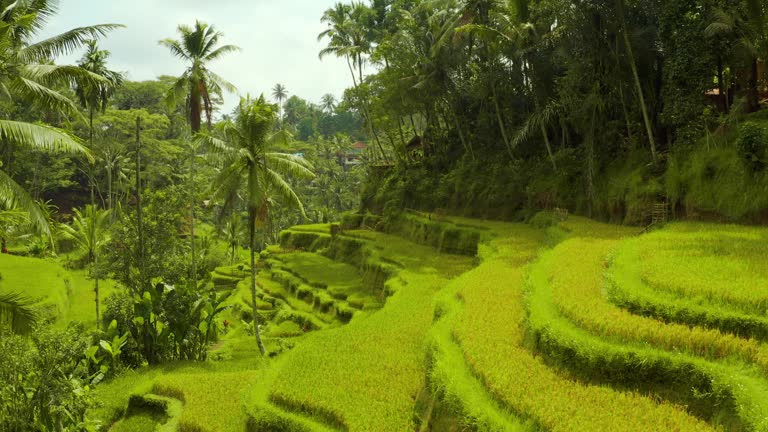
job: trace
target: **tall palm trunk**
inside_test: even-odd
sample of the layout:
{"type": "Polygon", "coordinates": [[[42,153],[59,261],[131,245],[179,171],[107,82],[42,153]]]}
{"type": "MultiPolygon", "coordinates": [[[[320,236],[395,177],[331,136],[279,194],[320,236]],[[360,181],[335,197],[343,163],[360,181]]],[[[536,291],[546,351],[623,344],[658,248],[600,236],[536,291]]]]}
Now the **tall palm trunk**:
{"type": "Polygon", "coordinates": [[[504,143],[510,157],[514,157],[512,152],[512,148],[507,132],[503,117],[502,116],[501,109],[498,100],[496,88],[495,83],[491,83],[492,91],[492,97],[495,109],[495,112],[504,143]]]}
{"type": "MultiPolygon", "coordinates": [[[[363,115],[365,119],[371,133],[381,153],[382,157],[386,160],[389,160],[384,151],[374,125],[373,120],[371,116],[367,107],[367,103],[361,100],[363,115]]],[[[358,91],[360,89],[354,70],[350,61],[349,57],[347,57],[347,61],[348,67],[352,76],[354,88],[358,91]]],[[[362,85],[362,73],[360,68],[360,78],[361,80],[359,84],[362,85]]]]}
{"type": "Polygon", "coordinates": [[[753,57],[751,65],[749,82],[748,99],[750,113],[756,111],[760,108],[759,99],[759,88],[758,90],[759,72],[758,59],[753,57]]]}
{"type": "Polygon", "coordinates": [[[255,227],[257,216],[257,209],[252,207],[249,210],[249,235],[250,255],[251,277],[251,287],[252,305],[253,311],[252,315],[254,332],[260,352],[263,356],[266,352],[260,333],[259,322],[257,308],[256,282],[257,274],[255,259],[256,238],[255,227]]]}
{"type": "Polygon", "coordinates": [[[107,200],[108,210],[112,211],[113,203],[113,190],[112,173],[113,167],[109,166],[107,168],[107,189],[108,187],[107,196],[107,200]]]}
{"type": "Polygon", "coordinates": [[[558,169],[549,138],[548,133],[543,123],[541,123],[540,128],[545,144],[548,155],[554,171],[558,171],[558,169]]]}
{"type": "MultiPolygon", "coordinates": [[[[197,268],[195,220],[195,194],[194,187],[195,165],[195,150],[193,145],[192,152],[190,170],[190,231],[191,267],[191,277],[192,285],[196,290],[198,285],[197,272],[197,268]]],[[[190,95],[191,99],[190,108],[190,121],[192,138],[201,131],[202,123],[202,96],[199,91],[195,91],[196,87],[194,87],[190,95]]]]}
{"type": "Polygon", "coordinates": [[[196,160],[195,162],[196,153],[193,147],[191,156],[190,171],[190,216],[191,220],[190,225],[191,260],[192,267],[191,271],[192,281],[194,289],[197,289],[197,280],[198,276],[197,269],[196,241],[195,236],[195,219],[196,215],[195,210],[196,195],[195,188],[196,160]]]}
{"type": "Polygon", "coordinates": [[[137,218],[138,256],[140,277],[139,275],[140,292],[146,288],[145,250],[143,219],[143,212],[141,194],[141,142],[140,138],[141,122],[141,117],[137,115],[136,124],[136,182],[137,204],[137,218]]]}
{"type": "MultiPolygon", "coordinates": [[[[95,207],[95,173],[94,164],[91,162],[89,171],[90,183],[90,204],[95,207]]],[[[94,152],[94,138],[93,128],[94,114],[94,108],[91,106],[89,109],[89,146],[91,151],[94,152]]]]}
{"type": "Polygon", "coordinates": [[[722,55],[718,54],[717,63],[717,69],[718,89],[723,109],[726,114],[729,112],[729,104],[728,97],[725,91],[726,87],[724,81],[724,69],[722,55]]]}
{"type": "Polygon", "coordinates": [[[645,99],[643,90],[636,64],[631,43],[629,37],[624,12],[624,0],[617,0],[617,7],[621,22],[623,37],[630,65],[633,75],[643,117],[653,161],[656,162],[657,158],[656,144],[653,129],[645,99]]]}
{"type": "Polygon", "coordinates": [[[98,262],[98,258],[94,255],[93,263],[93,267],[94,287],[95,298],[96,314],[96,325],[97,329],[101,329],[100,310],[100,298],[99,285],[98,262]]]}

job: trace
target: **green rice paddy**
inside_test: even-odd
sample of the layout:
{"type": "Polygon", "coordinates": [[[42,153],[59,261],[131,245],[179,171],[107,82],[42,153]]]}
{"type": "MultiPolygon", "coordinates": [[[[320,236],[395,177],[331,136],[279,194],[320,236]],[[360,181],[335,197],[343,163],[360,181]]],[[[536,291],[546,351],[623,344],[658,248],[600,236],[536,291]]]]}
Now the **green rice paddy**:
{"type": "MultiPolygon", "coordinates": [[[[519,431],[768,431],[768,264],[768,228],[678,222],[642,236],[636,228],[619,227],[574,217],[549,228],[411,213],[395,227],[376,222],[381,231],[351,227],[332,235],[330,225],[299,226],[284,232],[281,243],[260,255],[257,309],[271,357],[262,358],[244,323],[254,312],[244,263],[217,269],[213,280],[219,290],[234,290],[223,318],[230,324],[204,364],[183,363],[130,371],[96,387],[97,406],[89,413],[109,431],[519,431]]],[[[0,256],[0,290],[21,289],[57,316],[57,323],[94,320],[92,282],[81,272],[66,271],[58,262],[0,256]]],[[[102,294],[119,288],[105,281],[102,294]]]]}

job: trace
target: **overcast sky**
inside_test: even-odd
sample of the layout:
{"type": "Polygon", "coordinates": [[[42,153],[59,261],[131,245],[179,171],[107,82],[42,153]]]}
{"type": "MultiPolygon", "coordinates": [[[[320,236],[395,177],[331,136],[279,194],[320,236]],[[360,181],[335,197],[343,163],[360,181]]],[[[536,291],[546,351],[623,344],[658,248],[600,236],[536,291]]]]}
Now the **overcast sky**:
{"type": "MultiPolygon", "coordinates": [[[[210,65],[210,69],[232,82],[243,96],[247,93],[256,96],[262,93],[271,98],[271,90],[276,83],[285,84],[290,95],[296,95],[318,104],[323,94],[332,93],[339,99],[346,87],[351,86],[351,78],[344,62],[333,57],[327,57],[320,61],[317,56],[325,42],[317,42],[317,35],[325,29],[320,19],[324,11],[338,0],[60,0],[60,10],[57,16],[51,19],[41,36],[46,37],[75,27],[105,23],[119,23],[128,27],[111,33],[100,45],[111,52],[110,69],[127,72],[128,79],[137,81],[153,79],[161,75],[179,76],[186,66],[171,55],[167,49],[158,45],[158,41],[165,38],[177,38],[176,27],[181,23],[192,25],[196,19],[215,25],[218,30],[224,33],[223,43],[239,45],[242,52],[228,55],[210,65]]],[[[80,57],[79,53],[68,57],[57,59],[58,63],[74,64],[80,57]]],[[[236,104],[237,96],[227,96],[225,112],[236,104]]]]}

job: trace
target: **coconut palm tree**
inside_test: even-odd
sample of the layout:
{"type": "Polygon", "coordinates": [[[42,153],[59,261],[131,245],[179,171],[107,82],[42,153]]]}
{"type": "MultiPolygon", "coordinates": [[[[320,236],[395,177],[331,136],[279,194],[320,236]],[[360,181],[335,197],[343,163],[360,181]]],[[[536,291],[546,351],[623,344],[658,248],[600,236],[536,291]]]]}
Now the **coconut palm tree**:
{"type": "MultiPolygon", "coordinates": [[[[73,101],[55,89],[61,86],[70,86],[79,82],[94,85],[105,82],[102,77],[75,66],[62,66],[51,64],[51,60],[60,55],[69,54],[91,40],[104,36],[110,31],[123,26],[111,24],[77,28],[38,42],[32,41],[43,27],[47,19],[56,12],[56,2],[41,0],[32,2],[1,2],[0,23],[0,97],[14,101],[25,100],[48,111],[77,114],[77,108],[73,101]]],[[[2,119],[0,123],[0,137],[5,145],[18,145],[41,150],[86,155],[90,158],[88,150],[75,138],[61,130],[48,126],[2,119]]],[[[50,236],[50,229],[43,212],[26,191],[5,172],[0,169],[0,206],[19,209],[29,213],[31,222],[45,234],[50,236]]]]}
{"type": "Polygon", "coordinates": [[[221,235],[229,247],[230,255],[230,265],[234,264],[237,257],[237,251],[240,245],[240,239],[243,234],[244,229],[242,216],[239,212],[233,211],[230,216],[225,225],[221,230],[221,235]]]}
{"type": "MultiPolygon", "coordinates": [[[[320,60],[329,55],[345,59],[352,77],[354,89],[359,92],[363,82],[363,71],[364,55],[371,49],[371,44],[364,26],[355,20],[364,15],[365,5],[361,4],[348,5],[341,3],[336,3],[334,7],[326,10],[321,21],[329,27],[318,35],[318,40],[328,39],[328,45],[319,54],[320,60]],[[357,69],[357,76],[354,70],[357,69]]],[[[388,159],[379,139],[374,122],[369,110],[367,101],[363,100],[361,104],[361,110],[371,133],[384,159],[388,159]]]]}
{"type": "Polygon", "coordinates": [[[337,101],[334,95],[329,93],[324,95],[321,100],[321,108],[325,111],[330,114],[336,109],[337,101]]]}
{"type": "MultiPolygon", "coordinates": [[[[168,92],[166,100],[171,108],[181,102],[185,102],[187,116],[193,136],[201,131],[202,116],[205,115],[209,129],[211,127],[213,111],[213,100],[223,97],[223,90],[234,94],[237,88],[210,70],[207,65],[229,53],[239,51],[239,47],[232,45],[218,46],[223,34],[215,30],[214,26],[196,20],[194,27],[183,25],[178,26],[178,32],[181,36],[181,40],[165,39],[158,42],[170,50],[172,54],[190,64],[168,92]]],[[[192,265],[191,273],[193,286],[197,286],[197,274],[195,238],[195,195],[194,184],[195,162],[197,155],[194,151],[195,146],[191,146],[192,152],[190,159],[190,234],[192,265]]]]}
{"type": "Polygon", "coordinates": [[[284,176],[312,179],[311,165],[303,158],[287,154],[272,152],[271,148],[277,141],[286,139],[286,131],[272,132],[276,117],[276,106],[267,103],[263,96],[254,101],[249,98],[241,99],[235,120],[223,122],[217,126],[215,135],[204,133],[199,134],[198,138],[202,144],[210,148],[221,161],[221,171],[212,183],[213,196],[231,204],[237,201],[239,196],[243,196],[247,207],[251,272],[251,287],[254,327],[257,343],[262,354],[266,353],[260,334],[257,310],[255,252],[256,254],[256,233],[257,223],[263,223],[267,216],[269,199],[274,196],[279,196],[288,203],[296,206],[304,214],[303,204],[284,176]]]}
{"type": "Polygon", "coordinates": [[[286,98],[287,100],[288,93],[286,88],[284,85],[277,83],[273,89],[272,95],[278,103],[279,109],[279,119],[282,124],[283,118],[283,110],[284,112],[283,103],[286,98]]]}
{"type": "Polygon", "coordinates": [[[94,287],[96,311],[96,318],[97,328],[100,327],[100,308],[98,259],[102,248],[109,240],[108,230],[110,225],[110,211],[98,209],[95,205],[87,205],[82,213],[79,209],[74,209],[75,215],[71,225],[63,225],[62,229],[64,237],[73,241],[82,252],[86,253],[91,276],[94,280],[94,287]]]}
{"type": "Polygon", "coordinates": [[[165,39],[158,42],[163,46],[169,49],[173,55],[188,63],[188,67],[176,81],[168,93],[166,100],[173,107],[183,102],[186,107],[186,112],[193,135],[201,130],[203,114],[210,128],[212,120],[214,98],[223,96],[223,91],[235,93],[236,87],[208,69],[208,64],[227,54],[241,50],[238,46],[231,45],[217,46],[224,35],[213,26],[196,20],[194,27],[183,25],[178,26],[179,40],[165,39]]]}
{"type": "MultiPolygon", "coordinates": [[[[93,124],[95,113],[106,110],[109,99],[114,92],[123,82],[123,75],[118,72],[112,71],[107,68],[106,61],[110,54],[108,50],[100,50],[95,40],[86,41],[86,51],[78,64],[79,67],[105,79],[95,83],[91,80],[77,80],[76,93],[79,103],[88,111],[89,119],[89,149],[94,152],[94,135],[93,124]]],[[[95,179],[91,168],[89,175],[91,199],[91,205],[95,205],[95,179]]]]}

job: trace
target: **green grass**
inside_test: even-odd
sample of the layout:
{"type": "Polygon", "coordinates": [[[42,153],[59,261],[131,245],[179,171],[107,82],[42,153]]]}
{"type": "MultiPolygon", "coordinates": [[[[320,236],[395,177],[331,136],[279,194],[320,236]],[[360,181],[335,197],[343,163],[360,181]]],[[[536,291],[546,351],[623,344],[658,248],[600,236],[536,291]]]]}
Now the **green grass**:
{"type": "MultiPolygon", "coordinates": [[[[70,288],[69,299],[69,308],[62,316],[58,323],[64,325],[69,322],[77,321],[89,324],[94,323],[96,319],[94,288],[94,281],[87,277],[87,272],[84,270],[69,271],[70,288]]],[[[119,290],[115,281],[111,280],[99,280],[100,292],[101,312],[104,313],[104,300],[119,290]]]]}
{"type": "Polygon", "coordinates": [[[70,307],[70,290],[75,294],[80,294],[74,292],[70,274],[58,264],[51,260],[22,257],[5,254],[0,254],[0,290],[7,292],[16,292],[21,293],[35,300],[37,306],[46,311],[46,314],[55,318],[60,318],[68,312],[70,307]]]}
{"type": "MultiPolygon", "coordinates": [[[[57,326],[66,326],[69,322],[77,321],[93,325],[96,319],[95,314],[95,298],[93,290],[93,281],[87,277],[87,272],[83,270],[70,271],[65,269],[55,260],[13,256],[2,253],[0,257],[0,291],[12,291],[19,292],[35,300],[46,316],[53,318],[57,326]]],[[[100,300],[104,300],[117,289],[114,282],[109,280],[101,280],[100,285],[100,300]]]]}

